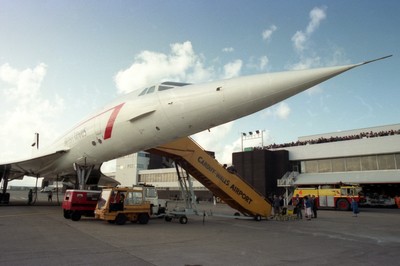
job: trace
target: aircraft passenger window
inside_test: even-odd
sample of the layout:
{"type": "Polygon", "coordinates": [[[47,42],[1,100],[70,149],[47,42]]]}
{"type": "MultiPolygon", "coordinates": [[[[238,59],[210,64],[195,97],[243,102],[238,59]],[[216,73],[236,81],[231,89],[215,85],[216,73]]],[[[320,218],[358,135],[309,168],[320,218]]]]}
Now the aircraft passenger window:
{"type": "Polygon", "coordinates": [[[153,86],[149,88],[147,92],[147,94],[154,92],[155,88],[155,86],[153,86]]]}
{"type": "Polygon", "coordinates": [[[147,94],[146,93],[148,89],[149,88],[145,88],[139,95],[140,96],[145,95],[143,94],[147,94]]]}

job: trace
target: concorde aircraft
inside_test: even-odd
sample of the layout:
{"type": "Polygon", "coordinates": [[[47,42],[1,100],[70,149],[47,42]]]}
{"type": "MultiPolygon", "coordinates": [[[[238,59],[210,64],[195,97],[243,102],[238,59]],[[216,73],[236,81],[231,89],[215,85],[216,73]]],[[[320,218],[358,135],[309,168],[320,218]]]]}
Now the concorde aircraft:
{"type": "Polygon", "coordinates": [[[95,113],[84,119],[51,145],[39,151],[37,155],[23,160],[0,163],[0,177],[3,181],[3,195],[5,194],[8,181],[28,176],[63,179],[68,177],[76,181],[76,186],[82,188],[89,184],[107,184],[112,180],[101,173],[100,168],[103,162],[140,151],[149,149],[199,132],[251,114],[266,108],[353,68],[386,58],[391,56],[386,56],[377,59],[357,64],[284,72],[260,74],[198,84],[194,84],[174,82],[165,82],[143,89],[136,90],[113,101],[95,113]]]}

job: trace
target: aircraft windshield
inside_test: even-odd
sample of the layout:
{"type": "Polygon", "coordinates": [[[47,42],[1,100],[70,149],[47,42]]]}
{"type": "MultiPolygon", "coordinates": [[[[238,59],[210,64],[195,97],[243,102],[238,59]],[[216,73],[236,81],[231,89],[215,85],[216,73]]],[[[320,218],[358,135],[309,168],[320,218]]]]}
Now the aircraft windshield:
{"type": "MultiPolygon", "coordinates": [[[[162,91],[174,88],[175,87],[182,87],[188,85],[190,85],[190,83],[172,82],[162,82],[158,87],[158,91],[162,91]]],[[[139,95],[140,96],[152,93],[155,91],[156,91],[156,86],[153,86],[149,88],[145,88],[144,91],[143,89],[139,95]]]]}

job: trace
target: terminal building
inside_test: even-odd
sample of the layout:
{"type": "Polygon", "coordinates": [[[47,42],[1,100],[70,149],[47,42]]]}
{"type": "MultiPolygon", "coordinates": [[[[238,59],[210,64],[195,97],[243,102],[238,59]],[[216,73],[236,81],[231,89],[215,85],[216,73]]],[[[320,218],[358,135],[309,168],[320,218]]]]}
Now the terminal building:
{"type": "Polygon", "coordinates": [[[283,194],[281,187],[330,185],[343,183],[348,184],[357,184],[362,186],[364,194],[368,196],[393,197],[400,193],[400,124],[360,129],[300,137],[297,142],[261,147],[257,147],[250,151],[233,154],[233,162],[237,168],[239,174],[246,178],[250,183],[266,196],[271,197],[271,194],[283,194]]]}
{"type": "MultiPolygon", "coordinates": [[[[232,161],[238,174],[265,196],[270,197],[274,194],[283,194],[283,187],[328,185],[341,183],[361,185],[365,194],[370,196],[393,197],[400,194],[400,124],[366,128],[315,135],[299,137],[297,142],[260,147],[232,154],[232,161]]],[[[152,170],[140,170],[130,174],[125,172],[125,176],[130,176],[132,185],[138,182],[151,183],[159,187],[160,191],[166,191],[169,197],[179,189],[175,167],[171,169],[166,168],[153,170],[157,168],[169,167],[164,163],[153,164],[152,170]]],[[[193,186],[195,191],[201,192],[203,198],[210,196],[199,182],[194,181],[193,186]]],[[[151,159],[153,155],[148,155],[150,166],[155,159],[151,159]]],[[[121,182],[118,173],[117,166],[116,179],[121,182]]]]}

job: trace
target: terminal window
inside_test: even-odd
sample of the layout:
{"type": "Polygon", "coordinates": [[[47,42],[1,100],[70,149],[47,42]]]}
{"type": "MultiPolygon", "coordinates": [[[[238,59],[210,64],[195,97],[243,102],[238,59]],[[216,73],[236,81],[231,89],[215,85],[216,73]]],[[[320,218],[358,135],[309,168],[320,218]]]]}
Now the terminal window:
{"type": "Polygon", "coordinates": [[[303,173],[316,173],[335,172],[358,171],[388,170],[395,169],[400,169],[400,154],[396,153],[397,154],[387,154],[377,155],[363,156],[342,158],[338,158],[319,160],[301,161],[302,168],[303,173]]]}

